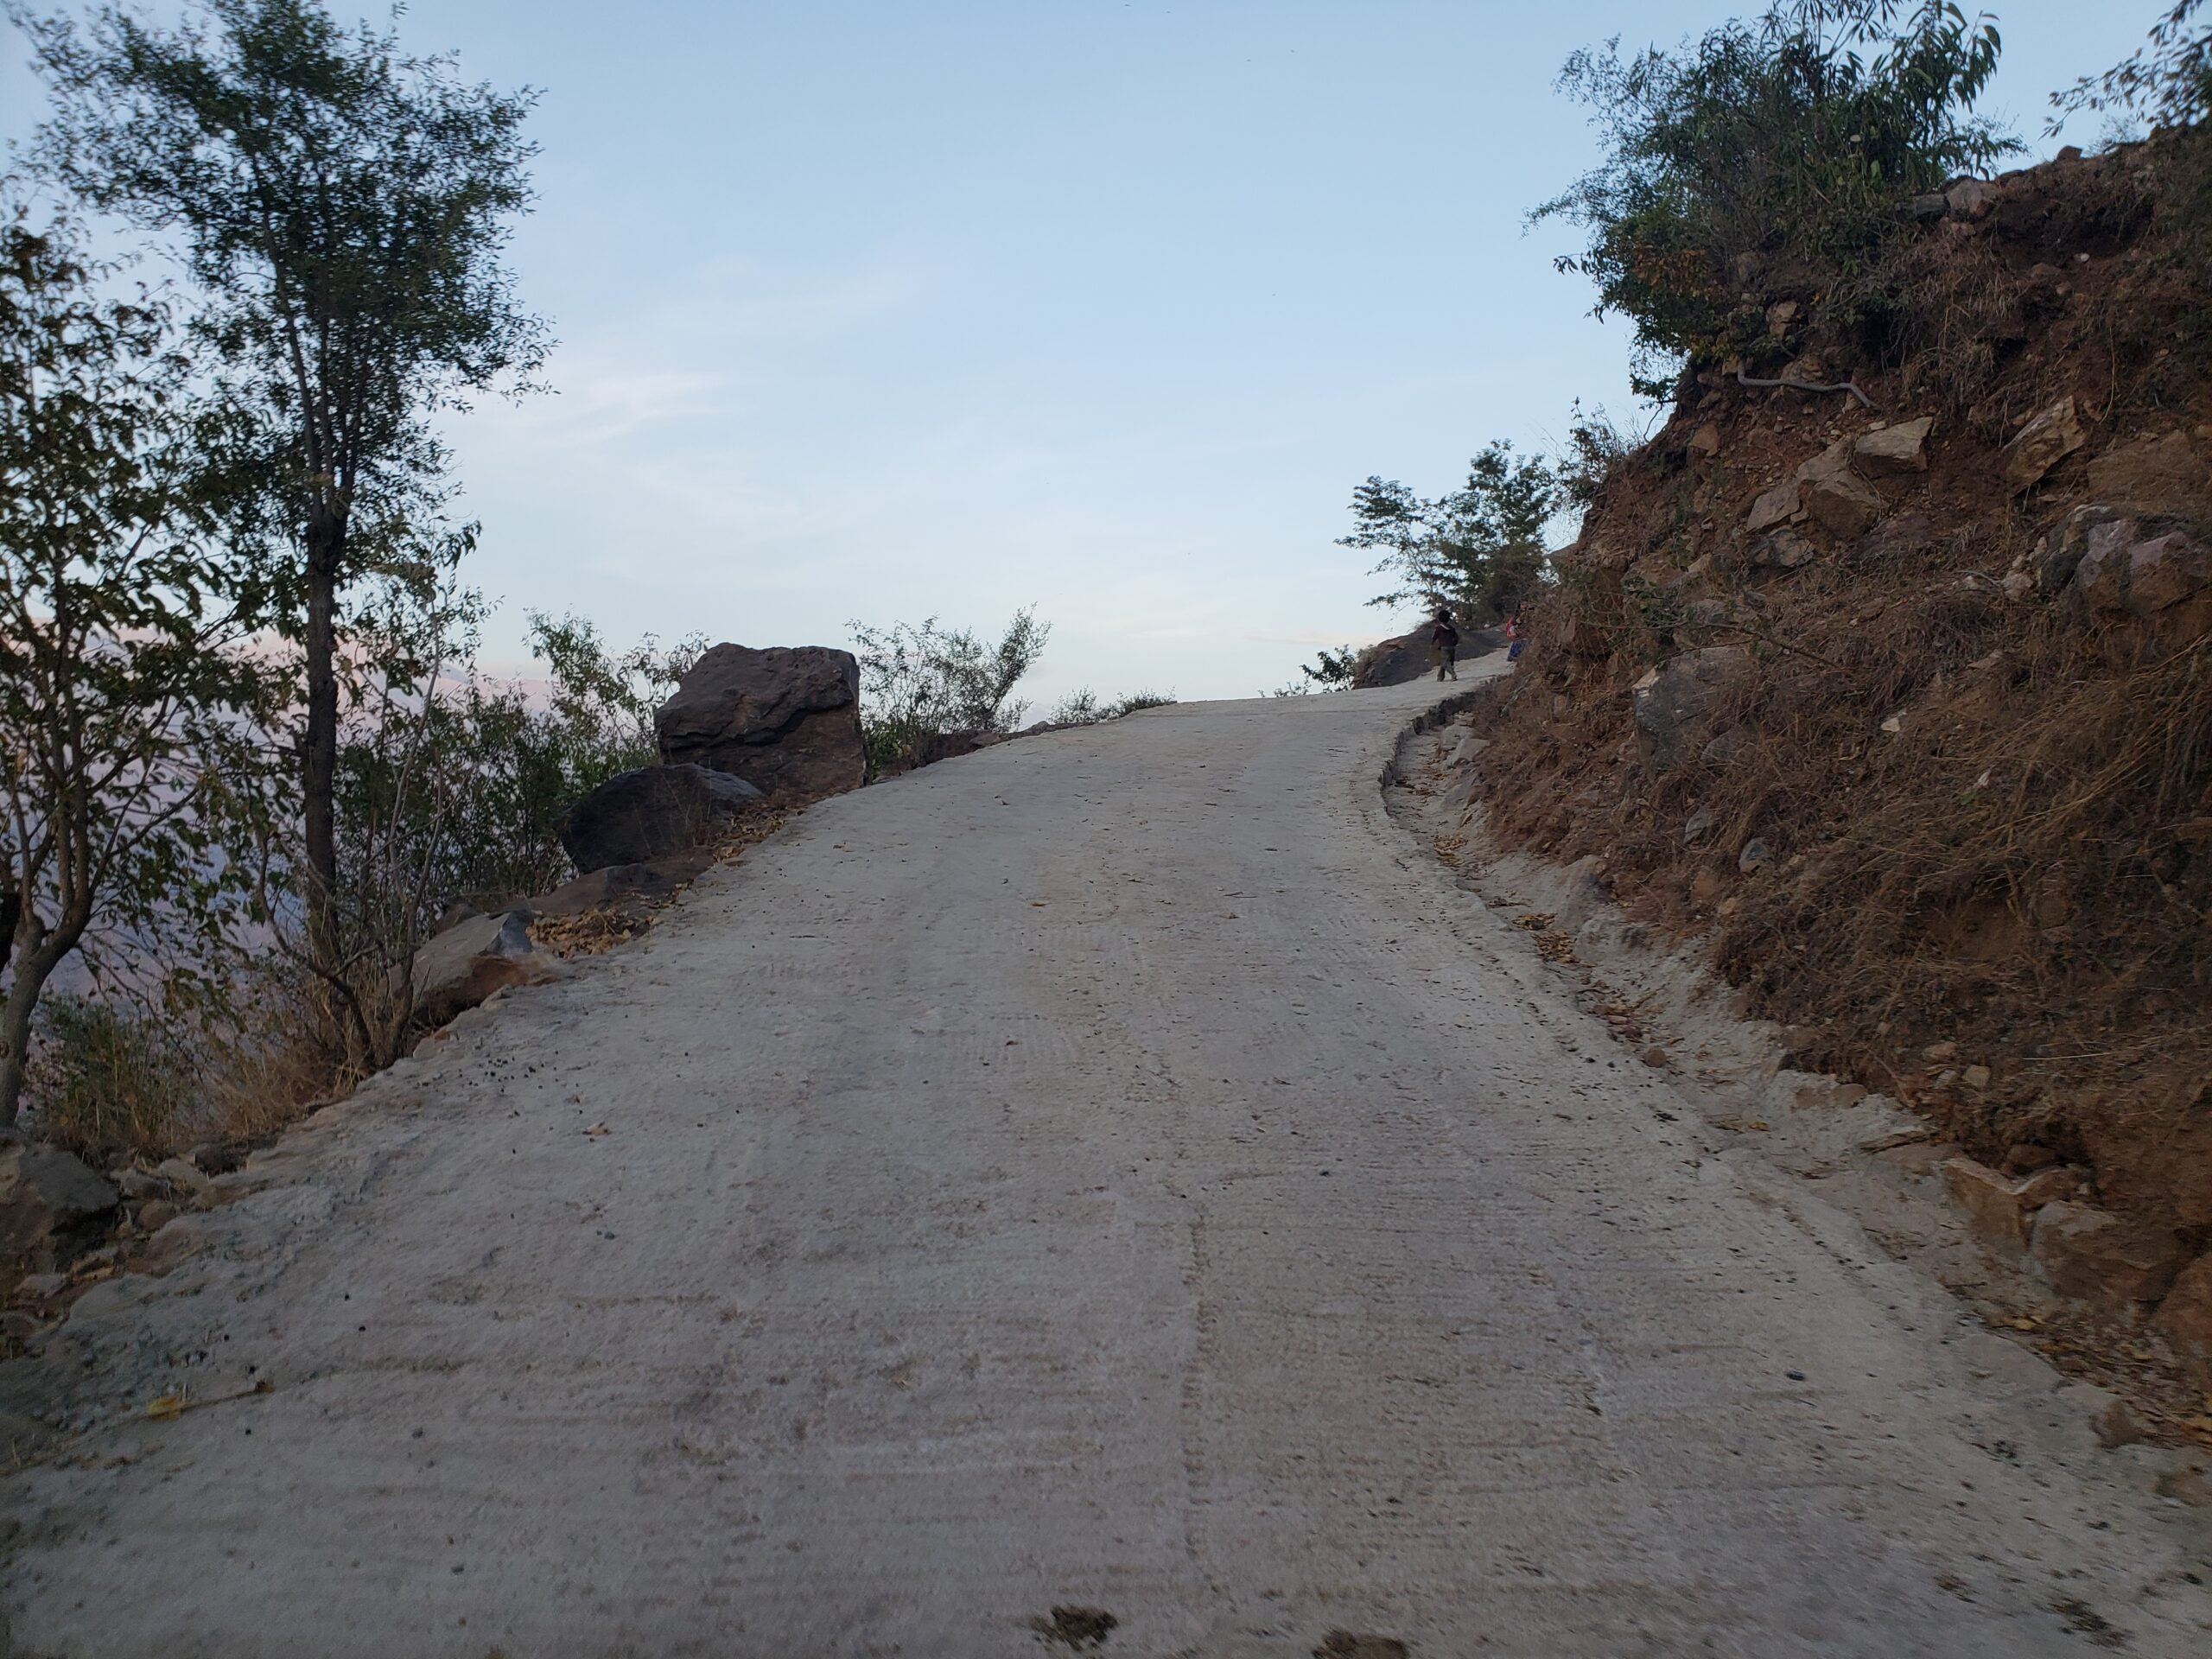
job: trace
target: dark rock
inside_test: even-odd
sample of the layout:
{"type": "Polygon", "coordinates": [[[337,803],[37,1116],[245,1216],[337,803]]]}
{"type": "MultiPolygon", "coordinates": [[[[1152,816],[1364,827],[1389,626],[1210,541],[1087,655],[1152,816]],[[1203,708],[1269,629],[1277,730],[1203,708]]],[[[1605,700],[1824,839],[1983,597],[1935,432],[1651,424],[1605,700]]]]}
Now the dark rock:
{"type": "Polygon", "coordinates": [[[121,1202],[116,1188],[80,1160],[63,1150],[10,1138],[0,1141],[0,1281],[14,1279],[24,1269],[50,1267],[59,1243],[97,1223],[121,1202]]]}
{"type": "Polygon", "coordinates": [[[2183,649],[2212,632],[2212,549],[2186,531],[2173,528],[2150,534],[2133,519],[2114,518],[2087,527],[2083,550],[2066,590],[2067,601],[2100,620],[2137,622],[2153,642],[2167,650],[2183,649]]]}
{"type": "Polygon", "coordinates": [[[1797,569],[1813,563],[1819,557],[1819,550],[1807,538],[1795,530],[1785,527],[1775,531],[1762,543],[1752,562],[1756,566],[1786,570],[1797,569]]]}
{"type": "Polygon", "coordinates": [[[2125,521],[2129,526],[2121,535],[2133,537],[2134,524],[2118,510],[2103,505],[2084,505],[2073,508],[2061,525],[2040,543],[2037,559],[2036,584],[2044,593],[2055,594],[2067,587],[2088,550],[2091,532],[2102,526],[2125,521]]]}
{"type": "Polygon", "coordinates": [[[543,918],[568,917],[606,908],[641,908],[667,899],[712,867],[716,858],[711,847],[694,845],[648,860],[601,867],[545,894],[531,896],[515,906],[543,918]]]}
{"type": "Polygon", "coordinates": [[[756,650],[726,642],[704,652],[656,716],[656,732],[662,757],[671,765],[687,763],[742,778],[778,804],[801,804],[860,786],[866,776],[866,760],[860,724],[857,663],[849,652],[818,646],[756,650]]]}
{"type": "Polygon", "coordinates": [[[760,790],[740,776],[689,764],[671,764],[621,772],[573,805],[561,828],[561,842],[579,872],[588,874],[613,865],[640,863],[694,847],[714,835],[716,826],[763,798],[760,790]]]}
{"type": "MultiPolygon", "coordinates": [[[[1379,642],[1360,652],[1351,683],[1356,690],[1400,684],[1436,674],[1438,664],[1431,654],[1430,626],[1426,623],[1412,632],[1379,642]]],[[[1504,648],[1506,642],[1503,629],[1461,627],[1456,661],[1465,664],[1477,656],[1504,648]]]]}
{"type": "Polygon", "coordinates": [[[1006,741],[1005,734],[988,730],[958,730],[929,734],[916,748],[917,766],[927,766],[973,753],[1006,741]]]}
{"type": "Polygon", "coordinates": [[[1713,738],[1712,705],[1718,691],[1747,661],[1747,653],[1741,646],[1713,646],[1679,657],[1648,672],[1632,690],[1633,719],[1648,760],[1655,769],[1674,768],[1713,738]]]}

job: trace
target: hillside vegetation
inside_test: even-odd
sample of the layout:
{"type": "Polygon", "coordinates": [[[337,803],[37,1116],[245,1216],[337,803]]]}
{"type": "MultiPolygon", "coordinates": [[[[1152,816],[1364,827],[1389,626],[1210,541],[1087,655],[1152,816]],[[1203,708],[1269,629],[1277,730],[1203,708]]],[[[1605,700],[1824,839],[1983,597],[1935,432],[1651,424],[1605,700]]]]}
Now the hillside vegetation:
{"type": "Polygon", "coordinates": [[[2092,1171],[2099,1198],[2212,1241],[2212,480],[2207,142],[2191,127],[2012,174],[1894,198],[1883,234],[1811,249],[1779,234],[1709,255],[1683,371],[1663,427],[1609,471],[1552,587],[1528,609],[1530,654],[1490,720],[1481,788],[1498,839],[1588,867],[1633,915],[1712,938],[1715,963],[1759,1014],[1789,1024],[1800,1065],[1838,1070],[1911,1103],[1982,1159],[2018,1170],[2062,1159],[2092,1171]]]}

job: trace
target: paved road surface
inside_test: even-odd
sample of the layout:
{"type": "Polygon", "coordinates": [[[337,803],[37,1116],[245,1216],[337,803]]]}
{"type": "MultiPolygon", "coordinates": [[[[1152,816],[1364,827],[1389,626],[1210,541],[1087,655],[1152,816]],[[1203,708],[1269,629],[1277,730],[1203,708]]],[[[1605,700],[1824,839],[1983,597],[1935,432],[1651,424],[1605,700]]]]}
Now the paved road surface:
{"type": "Polygon", "coordinates": [[[1304,1657],[1334,1630],[1402,1640],[1417,1659],[1474,1655],[2004,1656],[2212,1653],[2168,1519],[2070,1464],[1997,1438],[2047,1377],[1971,1379],[1972,1336],[1938,1295],[1700,1149],[1683,1103],[1561,1001],[1524,945],[1384,815],[1376,780],[1427,690],[1182,707],[991,751],[824,804],[707,885],[646,941],[490,1012],[261,1164],[267,1190],[209,1218],[215,1250],[170,1276],[99,1291],[72,1334],[107,1386],[141,1401],[178,1376],[205,1396],[264,1379],[274,1391],[162,1423],[111,1423],[9,1484],[15,1651],[93,1656],[1029,1656],[1053,1651],[1031,1622],[1071,1605],[1114,1614],[1103,1655],[1304,1657]]]}

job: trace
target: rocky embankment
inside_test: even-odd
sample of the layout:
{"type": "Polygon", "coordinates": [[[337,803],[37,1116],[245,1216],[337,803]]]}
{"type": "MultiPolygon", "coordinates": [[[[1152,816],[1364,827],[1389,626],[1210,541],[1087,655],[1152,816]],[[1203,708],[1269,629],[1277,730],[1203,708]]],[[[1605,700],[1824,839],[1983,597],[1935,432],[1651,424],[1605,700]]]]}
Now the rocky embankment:
{"type": "Polygon", "coordinates": [[[2184,134],[1957,187],[1910,206],[1918,227],[1848,309],[1806,275],[1738,262],[1746,298],[1765,302],[1770,361],[1717,364],[1688,380],[1667,425],[1611,471],[1551,594],[1531,609],[1529,655],[1477,722],[1483,746],[1458,764],[1482,845],[1565,864],[1659,939],[1694,940],[1750,1012],[1781,1027],[1790,1062],[1901,1101],[1931,1126],[1950,1194],[1991,1258],[2104,1315],[2106,1349],[2140,1348],[2212,1393],[2212,394],[2207,381],[2206,144],[2184,134]]]}

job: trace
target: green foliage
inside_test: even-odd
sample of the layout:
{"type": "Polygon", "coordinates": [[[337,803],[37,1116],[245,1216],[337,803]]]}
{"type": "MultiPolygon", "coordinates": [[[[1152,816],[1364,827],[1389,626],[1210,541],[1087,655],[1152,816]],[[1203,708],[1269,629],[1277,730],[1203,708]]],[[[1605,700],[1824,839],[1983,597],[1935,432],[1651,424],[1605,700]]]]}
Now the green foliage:
{"type": "Polygon", "coordinates": [[[29,1084],[40,1136],[97,1161],[139,1152],[167,1152],[199,1104],[192,1085],[201,1058],[186,1033],[174,1023],[86,997],[56,995],[41,1006],[29,1084]]]}
{"type": "Polygon", "coordinates": [[[2177,0],[2151,29],[2147,45],[2101,76],[2082,79],[2074,86],[2053,94],[2051,102],[2060,113],[2113,111],[2141,115],[2160,126],[2182,127],[2201,122],[2212,109],[2212,23],[2195,20],[2202,0],[2177,0]]]}
{"type": "Polygon", "coordinates": [[[93,971],[158,981],[180,995],[216,982],[203,969],[226,952],[251,891],[232,851],[261,756],[254,737],[274,704],[267,665],[243,646],[256,619],[239,604],[244,577],[213,530],[200,460],[210,416],[188,398],[191,365],[175,351],[164,310],[151,300],[105,297],[116,274],[79,256],[67,224],[36,229],[0,194],[0,855],[4,855],[7,993],[0,1015],[0,1124],[15,1117],[37,1002],[55,969],[75,951],[93,971]]]}
{"type": "Polygon", "coordinates": [[[1350,688],[1357,668],[1359,649],[1347,643],[1333,652],[1325,648],[1319,652],[1313,665],[1300,664],[1300,671],[1305,680],[1323,688],[1331,690],[1350,688]]]}
{"type": "Polygon", "coordinates": [[[995,644],[967,629],[943,629],[933,617],[918,626],[902,623],[880,629],[855,621],[849,624],[861,670],[864,734],[870,778],[886,775],[912,763],[919,745],[931,735],[954,731],[1009,732],[1020,725],[1027,704],[1008,700],[1015,686],[1041,657],[1052,625],[1036,620],[1033,607],[1016,613],[995,644]]]}
{"type": "Polygon", "coordinates": [[[260,537],[270,626],[299,645],[300,831],[289,867],[306,906],[319,974],[340,973],[334,790],[349,589],[379,577],[431,587],[441,572],[410,567],[466,550],[469,537],[425,535],[451,494],[435,420],[479,391],[535,371],[546,348],[543,325],[518,308],[503,255],[512,221],[531,200],[522,125],[534,99],[461,81],[451,58],[405,56],[391,34],[341,28],[317,0],[197,0],[166,30],[117,5],[98,7],[84,25],[8,3],[57,99],[35,152],[53,177],[91,203],[172,243],[198,290],[194,334],[251,429],[232,446],[238,475],[256,495],[236,529],[260,537]]]}
{"type": "Polygon", "coordinates": [[[1471,461],[1465,486],[1434,499],[1421,499],[1401,483],[1372,476],[1356,489],[1351,505],[1357,528],[1337,544],[1383,555],[1374,572],[1389,575],[1398,585],[1369,603],[1396,607],[1417,601],[1426,609],[1446,608],[1463,622],[1478,625],[1509,613],[1535,594],[1545,577],[1545,527],[1560,503],[1559,480],[1551,465],[1536,457],[1516,457],[1510,442],[1494,442],[1471,461]]]}
{"type": "Polygon", "coordinates": [[[1177,700],[1171,693],[1140,692],[1117,699],[1101,700],[1093,690],[1084,688],[1066,696],[1043,716],[1046,723],[1056,726],[1071,726],[1103,723],[1142,709],[1174,704],[1177,700]]]}
{"type": "Polygon", "coordinates": [[[1649,433],[1625,429],[1601,406],[1586,411],[1579,399],[1573,404],[1565,450],[1554,465],[1562,504],[1583,511],[1595,504],[1610,478],[1642,445],[1649,433]]]}
{"type": "Polygon", "coordinates": [[[1902,226],[1901,201],[2018,149],[2016,143],[1971,112],[1995,68],[2002,45],[1993,22],[1939,0],[1779,0],[1754,24],[1734,20],[1671,53],[1656,48],[1623,55],[1618,41],[1572,55],[1560,77],[1562,89],[1590,106],[1608,151],[1604,163],[1532,213],[1531,221],[1561,218],[1590,232],[1586,251],[1558,262],[1597,283],[1599,315],[1616,310],[1633,320],[1639,354],[1636,388],[1648,397],[1669,394],[1677,366],[1756,349],[1764,334],[1763,305],[1750,276],[1764,270],[1768,286],[1817,294],[1859,273],[1902,226]]]}

